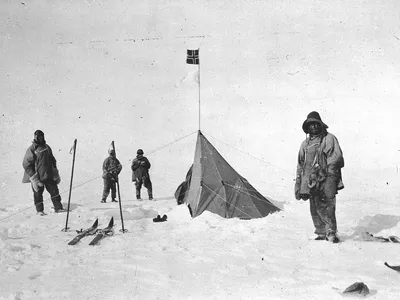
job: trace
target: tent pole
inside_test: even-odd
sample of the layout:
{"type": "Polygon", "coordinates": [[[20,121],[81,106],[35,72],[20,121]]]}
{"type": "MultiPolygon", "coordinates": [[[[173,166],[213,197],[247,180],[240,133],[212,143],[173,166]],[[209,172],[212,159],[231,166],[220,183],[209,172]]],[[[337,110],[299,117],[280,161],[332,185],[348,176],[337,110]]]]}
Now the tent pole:
{"type": "MultiPolygon", "coordinates": [[[[124,223],[122,209],[121,198],[120,194],[119,177],[117,177],[116,184],[117,191],[118,195],[120,213],[122,229],[121,228],[120,232],[124,233],[128,231],[128,230],[124,228],[124,223]]],[[[112,141],[112,149],[114,150],[115,156],[117,158],[116,153],[114,141],[112,141]]]]}
{"type": "Polygon", "coordinates": [[[198,95],[198,111],[199,115],[198,116],[199,130],[200,132],[201,126],[200,128],[201,122],[201,117],[200,119],[201,114],[201,110],[200,91],[200,47],[198,50],[199,55],[198,72],[198,88],[199,86],[198,95]]]}
{"type": "Polygon", "coordinates": [[[73,156],[72,165],[70,182],[69,195],[67,209],[66,221],[65,228],[61,230],[67,232],[69,228],[68,225],[69,216],[70,208],[71,194],[72,190],[72,186],[74,171],[75,162],[75,158],[77,143],[77,139],[74,140],[73,149],[73,156]]]}

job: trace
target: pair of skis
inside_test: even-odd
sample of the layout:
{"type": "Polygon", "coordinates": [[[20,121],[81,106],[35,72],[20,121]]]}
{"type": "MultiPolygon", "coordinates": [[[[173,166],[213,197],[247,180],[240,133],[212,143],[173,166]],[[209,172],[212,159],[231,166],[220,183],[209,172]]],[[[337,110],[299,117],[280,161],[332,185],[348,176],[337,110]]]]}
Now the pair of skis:
{"type": "Polygon", "coordinates": [[[74,245],[78,243],[81,239],[87,236],[94,235],[96,234],[95,238],[88,244],[91,245],[95,245],[102,239],[107,236],[112,236],[114,233],[113,227],[114,225],[114,218],[112,217],[107,227],[103,229],[98,229],[98,219],[96,219],[96,220],[92,226],[86,229],[82,229],[79,231],[77,231],[78,235],[72,240],[67,244],[70,245],[74,245]]]}

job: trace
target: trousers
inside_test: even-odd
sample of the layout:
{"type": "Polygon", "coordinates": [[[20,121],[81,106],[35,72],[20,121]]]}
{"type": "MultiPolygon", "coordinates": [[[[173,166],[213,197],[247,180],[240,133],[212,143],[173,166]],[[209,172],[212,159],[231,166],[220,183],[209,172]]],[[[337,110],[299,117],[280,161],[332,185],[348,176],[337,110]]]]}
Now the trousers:
{"type": "Polygon", "coordinates": [[[111,179],[112,178],[105,178],[107,179],[103,179],[104,185],[102,197],[102,200],[106,200],[110,193],[110,189],[111,191],[111,197],[114,201],[116,197],[116,181],[111,179]]]}
{"type": "Polygon", "coordinates": [[[143,184],[144,186],[147,190],[149,198],[151,198],[153,197],[152,192],[152,183],[149,177],[143,177],[145,178],[140,178],[136,179],[135,184],[136,190],[136,194],[137,198],[140,198],[141,196],[141,190],[143,184]]]}
{"type": "Polygon", "coordinates": [[[311,193],[310,200],[310,211],[315,230],[316,235],[327,235],[330,233],[337,233],[336,208],[336,200],[338,177],[328,174],[326,180],[323,184],[321,190],[311,193]]]}
{"type": "Polygon", "coordinates": [[[34,202],[37,212],[43,212],[44,209],[43,196],[44,189],[46,189],[50,195],[55,210],[58,210],[63,208],[63,206],[61,202],[61,197],[59,194],[59,190],[57,184],[52,180],[45,180],[47,181],[43,181],[43,186],[39,187],[38,191],[37,192],[32,188],[34,200],[34,202]]]}

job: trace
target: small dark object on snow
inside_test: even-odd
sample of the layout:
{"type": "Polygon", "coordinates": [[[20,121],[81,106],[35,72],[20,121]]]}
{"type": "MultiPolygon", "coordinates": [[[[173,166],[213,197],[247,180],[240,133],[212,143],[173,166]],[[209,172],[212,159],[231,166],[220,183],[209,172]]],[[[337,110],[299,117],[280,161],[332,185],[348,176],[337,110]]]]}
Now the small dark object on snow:
{"type": "Polygon", "coordinates": [[[372,234],[368,232],[362,232],[361,235],[364,241],[370,241],[387,242],[400,243],[400,238],[396,236],[389,236],[388,238],[380,236],[375,236],[372,234]]]}
{"type": "Polygon", "coordinates": [[[155,218],[153,218],[153,222],[162,222],[167,221],[167,215],[164,214],[162,218],[160,215],[156,215],[158,216],[155,218]]]}
{"type": "Polygon", "coordinates": [[[386,261],[384,264],[384,265],[398,272],[400,272],[400,266],[393,266],[389,265],[386,261]]]}
{"type": "Polygon", "coordinates": [[[357,282],[351,285],[343,291],[343,293],[347,293],[358,294],[365,296],[369,294],[369,288],[362,282],[357,282]]]}
{"type": "Polygon", "coordinates": [[[389,236],[389,240],[394,243],[400,243],[400,238],[399,238],[395,236],[389,236]]]}

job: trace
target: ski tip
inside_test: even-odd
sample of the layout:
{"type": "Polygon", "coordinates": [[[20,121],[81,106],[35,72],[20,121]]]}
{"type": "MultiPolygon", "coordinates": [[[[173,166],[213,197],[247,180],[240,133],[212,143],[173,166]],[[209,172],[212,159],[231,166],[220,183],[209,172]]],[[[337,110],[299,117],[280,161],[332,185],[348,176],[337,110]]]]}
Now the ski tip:
{"type": "Polygon", "coordinates": [[[114,217],[112,217],[109,223],[109,227],[115,226],[114,225],[114,217]]]}
{"type": "Polygon", "coordinates": [[[88,244],[92,246],[93,246],[97,244],[97,240],[96,241],[92,241],[88,244]]]}
{"type": "Polygon", "coordinates": [[[97,218],[93,225],[94,226],[98,226],[98,218],[97,218]]]}
{"type": "Polygon", "coordinates": [[[391,265],[390,265],[386,262],[383,264],[389,268],[394,269],[395,269],[395,267],[391,265]]]}
{"type": "Polygon", "coordinates": [[[386,262],[385,261],[384,265],[393,270],[396,270],[394,271],[400,272],[400,266],[390,265],[386,262]]]}

